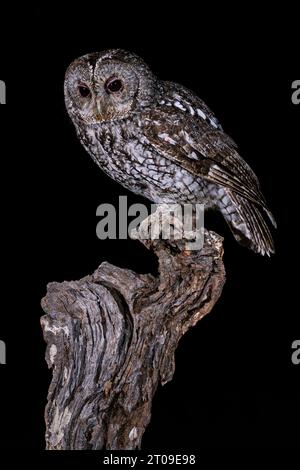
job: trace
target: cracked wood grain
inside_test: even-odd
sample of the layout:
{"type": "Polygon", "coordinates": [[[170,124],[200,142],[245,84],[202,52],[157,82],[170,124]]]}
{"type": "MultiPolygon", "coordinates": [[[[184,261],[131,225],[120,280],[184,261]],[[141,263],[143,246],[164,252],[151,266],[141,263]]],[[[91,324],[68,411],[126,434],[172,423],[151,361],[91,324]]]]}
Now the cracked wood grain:
{"type": "Polygon", "coordinates": [[[48,401],[45,412],[46,428],[46,448],[51,450],[80,449],[137,449],[141,447],[142,436],[150,420],[152,399],[159,383],[164,384],[172,379],[175,368],[175,351],[180,338],[203,317],[210,312],[220,295],[225,281],[225,274],[222,258],[223,250],[221,237],[212,232],[206,232],[202,251],[186,251],[183,240],[172,241],[160,240],[140,240],[157,254],[159,265],[159,276],[141,275],[127,269],[121,269],[104,261],[93,274],[76,281],[49,284],[42,306],[46,314],[41,319],[44,337],[47,344],[46,360],[53,373],[52,381],[48,392],[48,401]]]}

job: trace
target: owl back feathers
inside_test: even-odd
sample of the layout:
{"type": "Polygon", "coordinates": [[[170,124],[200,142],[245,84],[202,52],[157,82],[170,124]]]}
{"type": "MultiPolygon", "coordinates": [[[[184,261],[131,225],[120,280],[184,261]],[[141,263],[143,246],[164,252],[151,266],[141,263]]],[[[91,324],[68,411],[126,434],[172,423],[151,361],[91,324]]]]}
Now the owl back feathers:
{"type": "Polygon", "coordinates": [[[183,102],[179,101],[178,86],[176,86],[176,100],[173,106],[166,106],[168,101],[163,102],[160,110],[152,110],[149,114],[145,113],[145,126],[143,132],[155,150],[194,175],[206,181],[208,188],[214,188],[213,192],[208,189],[208,197],[216,208],[220,210],[238,242],[263,255],[269,255],[275,252],[273,239],[266,221],[266,216],[276,228],[276,223],[272,214],[267,207],[264,197],[260,189],[258,179],[250,167],[239,154],[235,142],[226,135],[206,106],[202,117],[199,108],[202,102],[197,102],[198,118],[194,118],[194,108],[188,105],[186,89],[183,102]]]}
{"type": "Polygon", "coordinates": [[[229,189],[225,190],[226,196],[218,200],[217,206],[225,219],[235,238],[240,244],[249,248],[258,254],[270,256],[275,250],[273,239],[265,219],[266,213],[272,223],[276,228],[276,223],[273,216],[269,210],[259,205],[254,203],[250,200],[244,198],[233,191],[229,189]]]}

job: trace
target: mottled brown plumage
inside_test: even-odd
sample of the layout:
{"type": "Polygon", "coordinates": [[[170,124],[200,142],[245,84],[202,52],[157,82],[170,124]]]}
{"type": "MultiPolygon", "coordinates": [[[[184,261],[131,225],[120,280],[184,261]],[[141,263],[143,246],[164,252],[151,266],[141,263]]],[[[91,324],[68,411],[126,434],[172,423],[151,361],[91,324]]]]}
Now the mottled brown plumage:
{"type": "Polygon", "coordinates": [[[81,57],[71,64],[66,73],[65,86],[65,99],[67,108],[81,142],[99,166],[110,176],[125,187],[158,203],[203,203],[206,207],[220,210],[237,240],[262,255],[274,252],[274,245],[266,220],[266,214],[275,226],[275,221],[267,206],[259,187],[258,179],[249,166],[241,157],[233,140],[225,133],[213,114],[202,100],[181,85],[158,80],[143,61],[133,54],[120,50],[110,50],[81,57]]]}

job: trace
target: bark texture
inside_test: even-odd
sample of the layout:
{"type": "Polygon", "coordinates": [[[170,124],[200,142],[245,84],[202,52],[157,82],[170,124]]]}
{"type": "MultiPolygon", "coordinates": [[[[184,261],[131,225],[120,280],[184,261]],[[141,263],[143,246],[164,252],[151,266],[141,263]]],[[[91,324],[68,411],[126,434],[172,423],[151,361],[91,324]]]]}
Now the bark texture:
{"type": "Polygon", "coordinates": [[[48,395],[48,403],[45,410],[46,428],[46,449],[140,449],[142,436],[150,420],[152,399],[159,383],[164,384],[172,379],[175,367],[174,356],[178,342],[184,334],[211,310],[221,293],[225,280],[225,274],[222,259],[222,238],[212,232],[205,232],[204,248],[200,251],[186,251],[184,240],[173,241],[159,240],[142,242],[156,253],[159,263],[159,276],[141,275],[127,269],[121,269],[106,262],[102,263],[93,274],[76,281],[49,284],[46,297],[42,300],[42,306],[46,314],[41,319],[44,337],[47,344],[46,359],[49,367],[53,369],[53,376],[48,395]]]}

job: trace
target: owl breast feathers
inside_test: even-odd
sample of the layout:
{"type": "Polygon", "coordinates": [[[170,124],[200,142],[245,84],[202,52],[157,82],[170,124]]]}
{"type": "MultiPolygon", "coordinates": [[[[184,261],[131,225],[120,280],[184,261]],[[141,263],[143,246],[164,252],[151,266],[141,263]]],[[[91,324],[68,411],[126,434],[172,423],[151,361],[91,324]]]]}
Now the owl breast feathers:
{"type": "Polygon", "coordinates": [[[65,80],[65,101],[68,112],[75,126],[78,137],[85,148],[102,170],[125,187],[157,203],[203,203],[205,207],[219,210],[223,215],[237,241],[258,253],[269,255],[274,252],[274,244],[266,220],[277,226],[260,190],[256,175],[238,153],[236,144],[223,130],[216,118],[202,100],[182,86],[171,82],[160,81],[140,58],[133,54],[122,50],[111,50],[86,55],[74,61],[67,70],[65,80]]]}

